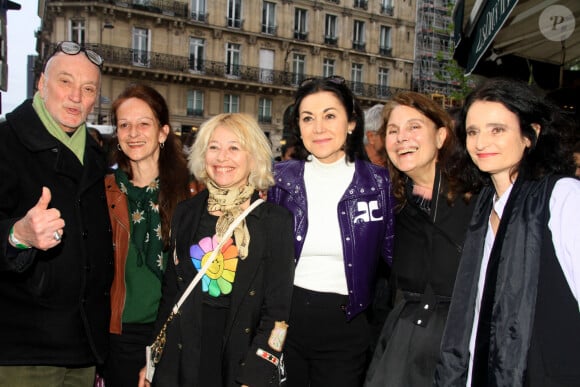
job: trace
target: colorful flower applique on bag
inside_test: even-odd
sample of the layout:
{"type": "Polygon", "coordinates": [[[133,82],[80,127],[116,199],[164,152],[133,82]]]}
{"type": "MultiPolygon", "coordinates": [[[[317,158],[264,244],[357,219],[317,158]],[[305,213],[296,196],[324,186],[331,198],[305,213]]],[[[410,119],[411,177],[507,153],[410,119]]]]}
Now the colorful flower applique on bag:
{"type": "MultiPolygon", "coordinates": [[[[238,262],[238,250],[234,243],[232,238],[229,238],[223,245],[212,264],[202,278],[201,282],[203,291],[214,297],[230,294],[232,290],[232,285],[234,281],[238,262]]],[[[195,269],[200,270],[213,251],[218,245],[217,235],[212,237],[205,237],[196,244],[190,247],[190,256],[195,269]]]]}

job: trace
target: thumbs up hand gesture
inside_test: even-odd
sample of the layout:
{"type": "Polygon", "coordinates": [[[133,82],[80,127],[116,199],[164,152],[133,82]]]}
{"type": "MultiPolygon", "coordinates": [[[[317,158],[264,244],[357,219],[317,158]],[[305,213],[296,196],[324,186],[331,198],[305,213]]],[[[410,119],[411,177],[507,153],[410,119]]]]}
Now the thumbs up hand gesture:
{"type": "Polygon", "coordinates": [[[26,245],[42,250],[47,250],[59,244],[61,240],[65,223],[61,216],[60,211],[55,208],[48,208],[51,198],[51,192],[49,188],[43,186],[41,196],[36,205],[29,210],[25,216],[14,224],[14,237],[26,245]]]}

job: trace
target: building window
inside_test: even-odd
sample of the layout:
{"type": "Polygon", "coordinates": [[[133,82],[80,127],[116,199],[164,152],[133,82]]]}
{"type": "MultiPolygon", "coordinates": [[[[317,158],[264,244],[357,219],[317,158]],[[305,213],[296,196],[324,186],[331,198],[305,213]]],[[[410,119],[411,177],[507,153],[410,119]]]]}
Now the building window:
{"type": "MultiPolygon", "coordinates": [[[[69,20],[69,36],[68,40],[76,42],[80,44],[85,44],[85,24],[84,20],[69,20]]],[[[99,44],[103,44],[100,41],[99,44]]]]}
{"type": "Polygon", "coordinates": [[[306,40],[308,35],[307,26],[307,10],[298,8],[295,9],[294,33],[294,38],[298,40],[306,40]]]}
{"type": "Polygon", "coordinates": [[[204,43],[205,45],[204,39],[196,38],[191,37],[189,47],[189,70],[196,72],[204,72],[204,43]]]}
{"type": "Polygon", "coordinates": [[[263,2],[262,19],[262,33],[273,35],[276,33],[276,21],[275,8],[276,4],[271,2],[263,2]]]}
{"type": "Polygon", "coordinates": [[[324,58],[323,63],[323,77],[329,77],[334,75],[335,73],[335,61],[334,59],[324,58]]]}
{"type": "Polygon", "coordinates": [[[332,45],[337,45],[337,16],[333,15],[327,14],[325,18],[325,44],[332,45]]]}
{"type": "Polygon", "coordinates": [[[271,115],[272,107],[272,100],[267,98],[261,98],[260,97],[259,102],[258,121],[261,123],[271,123],[272,121],[272,113],[271,115]]]}
{"type": "Polygon", "coordinates": [[[381,26],[380,29],[380,45],[379,50],[381,55],[391,57],[392,55],[391,31],[391,27],[385,26],[381,26]]]}
{"type": "Polygon", "coordinates": [[[242,0],[228,0],[227,26],[234,28],[242,28],[242,21],[241,16],[242,0]]]}
{"type": "Polygon", "coordinates": [[[259,54],[259,59],[260,77],[259,75],[260,82],[267,83],[274,83],[274,63],[275,51],[267,49],[260,49],[259,54]]]}
{"type": "Polygon", "coordinates": [[[149,67],[150,63],[149,48],[149,30],[142,28],[134,27],[133,32],[132,43],[133,65],[140,66],[149,67]]]}
{"type": "Polygon", "coordinates": [[[239,112],[239,96],[237,95],[225,94],[224,97],[224,113],[235,113],[239,112]]]}
{"type": "Polygon", "coordinates": [[[363,92],[363,82],[362,84],[363,76],[363,64],[353,63],[351,69],[351,90],[356,94],[362,94],[363,92]]]}
{"type": "Polygon", "coordinates": [[[353,49],[360,51],[364,51],[365,49],[365,23],[362,21],[356,20],[354,21],[353,38],[353,49]]]}
{"type": "Polygon", "coordinates": [[[381,14],[387,15],[389,16],[393,16],[394,13],[393,0],[381,0],[381,14]]]}
{"type": "Polygon", "coordinates": [[[202,91],[198,90],[189,90],[187,94],[187,116],[203,116],[204,110],[203,111],[204,99],[204,95],[202,91]]]}
{"type": "Polygon", "coordinates": [[[294,85],[299,85],[305,77],[305,55],[299,54],[294,54],[292,64],[292,81],[294,85]]]}
{"type": "Polygon", "coordinates": [[[192,20],[201,21],[206,21],[206,0],[191,0],[191,18],[192,20]]]}
{"type": "Polygon", "coordinates": [[[238,44],[228,43],[226,49],[226,75],[233,77],[240,77],[240,56],[241,46],[238,44]]]}
{"type": "Polygon", "coordinates": [[[354,0],[353,6],[355,7],[353,8],[360,8],[366,10],[368,9],[368,0],[354,0]]]}
{"type": "Polygon", "coordinates": [[[378,97],[381,98],[390,98],[391,96],[388,85],[388,76],[389,70],[386,68],[379,68],[378,73],[378,97]]]}

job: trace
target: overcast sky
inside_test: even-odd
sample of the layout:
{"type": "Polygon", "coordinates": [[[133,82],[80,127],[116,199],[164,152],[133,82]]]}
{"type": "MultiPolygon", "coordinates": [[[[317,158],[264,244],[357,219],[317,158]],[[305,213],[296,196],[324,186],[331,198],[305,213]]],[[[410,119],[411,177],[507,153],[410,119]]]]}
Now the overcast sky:
{"type": "Polygon", "coordinates": [[[35,48],[35,32],[40,26],[40,19],[37,15],[38,0],[12,0],[21,5],[21,9],[17,11],[11,10],[7,12],[7,44],[8,66],[8,83],[7,92],[2,92],[2,115],[11,111],[21,103],[26,98],[27,74],[27,55],[36,55],[35,48]]]}

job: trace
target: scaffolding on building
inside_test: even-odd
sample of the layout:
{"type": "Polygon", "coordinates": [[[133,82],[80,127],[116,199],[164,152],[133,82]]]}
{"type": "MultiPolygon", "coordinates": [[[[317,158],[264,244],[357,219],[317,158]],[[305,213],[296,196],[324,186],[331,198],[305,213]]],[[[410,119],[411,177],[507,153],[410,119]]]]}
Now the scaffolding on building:
{"type": "Polygon", "coordinates": [[[415,50],[415,61],[413,73],[413,90],[430,96],[435,100],[439,102],[446,108],[457,105],[457,101],[452,97],[453,93],[460,88],[460,82],[452,77],[448,70],[449,66],[452,62],[453,48],[453,33],[451,13],[455,0],[418,0],[417,7],[416,39],[415,50]]]}

